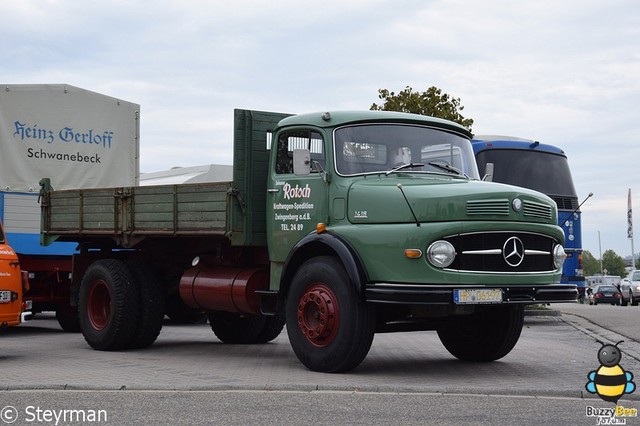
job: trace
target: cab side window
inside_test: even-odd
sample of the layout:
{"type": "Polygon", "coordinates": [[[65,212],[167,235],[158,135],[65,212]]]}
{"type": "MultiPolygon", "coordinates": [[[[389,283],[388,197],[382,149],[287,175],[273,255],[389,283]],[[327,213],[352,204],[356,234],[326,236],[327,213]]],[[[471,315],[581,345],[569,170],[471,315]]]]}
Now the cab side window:
{"type": "Polygon", "coordinates": [[[280,133],[276,146],[277,154],[275,165],[277,174],[289,174],[293,173],[293,151],[296,149],[309,149],[311,154],[312,166],[312,173],[321,171],[325,166],[324,145],[322,137],[318,132],[303,129],[301,130],[293,130],[280,133]]]}

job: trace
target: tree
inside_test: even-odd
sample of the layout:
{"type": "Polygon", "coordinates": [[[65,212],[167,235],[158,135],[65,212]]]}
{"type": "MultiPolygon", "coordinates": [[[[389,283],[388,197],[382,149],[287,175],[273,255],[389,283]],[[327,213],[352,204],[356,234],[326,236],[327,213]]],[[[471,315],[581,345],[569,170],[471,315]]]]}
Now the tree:
{"type": "Polygon", "coordinates": [[[431,86],[424,92],[414,92],[410,86],[408,86],[397,94],[386,89],[378,89],[379,99],[383,100],[383,104],[379,105],[375,103],[371,105],[370,110],[398,111],[431,116],[446,119],[460,124],[465,127],[470,131],[473,124],[473,119],[463,117],[460,113],[464,108],[460,103],[460,98],[455,98],[445,93],[443,94],[441,89],[431,86]]]}
{"type": "Polygon", "coordinates": [[[602,261],[603,267],[607,272],[608,275],[626,276],[625,271],[626,264],[623,258],[615,253],[616,252],[610,249],[603,253],[602,257],[602,261]]]}
{"type": "Polygon", "coordinates": [[[600,268],[600,264],[599,260],[594,257],[588,250],[585,250],[582,255],[584,276],[591,276],[596,274],[600,274],[601,270],[600,268]]]}

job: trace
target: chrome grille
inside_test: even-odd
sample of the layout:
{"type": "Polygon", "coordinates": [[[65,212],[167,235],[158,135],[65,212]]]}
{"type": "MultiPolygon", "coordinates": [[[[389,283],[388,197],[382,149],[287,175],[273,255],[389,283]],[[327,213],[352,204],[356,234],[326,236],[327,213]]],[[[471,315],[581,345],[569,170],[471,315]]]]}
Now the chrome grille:
{"type": "Polygon", "coordinates": [[[553,248],[557,241],[547,235],[522,232],[479,232],[451,236],[444,238],[453,245],[457,254],[455,260],[447,269],[463,271],[472,271],[482,273],[507,273],[511,274],[545,272],[550,272],[556,269],[553,263],[553,248]],[[510,262],[508,256],[515,247],[510,243],[514,238],[520,241],[522,258],[520,262],[510,262]]]}

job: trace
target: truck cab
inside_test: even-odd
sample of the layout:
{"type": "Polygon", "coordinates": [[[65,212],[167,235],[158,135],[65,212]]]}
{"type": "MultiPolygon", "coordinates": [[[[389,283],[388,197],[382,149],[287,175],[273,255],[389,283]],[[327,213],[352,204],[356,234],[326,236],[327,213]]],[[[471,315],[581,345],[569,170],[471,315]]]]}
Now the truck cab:
{"type": "Polygon", "coordinates": [[[1,223],[0,224],[0,329],[4,329],[11,326],[16,326],[30,318],[31,314],[28,310],[30,307],[30,302],[23,301],[23,296],[27,289],[26,286],[27,281],[26,274],[21,272],[20,265],[18,258],[15,252],[8,244],[1,223]]]}
{"type": "Polygon", "coordinates": [[[293,115],[280,121],[272,139],[266,219],[272,288],[284,299],[288,335],[298,358],[313,371],[344,371],[362,360],[358,347],[369,347],[373,332],[436,330],[444,346],[455,356],[466,361],[487,361],[501,358],[513,348],[521,330],[524,304],[576,301],[576,286],[560,284],[560,273],[565,257],[563,232],[557,225],[557,210],[553,201],[542,193],[520,187],[481,181],[470,142],[471,134],[463,127],[448,121],[402,113],[372,111],[293,115]],[[336,347],[352,344],[353,352],[344,357],[336,347]],[[329,356],[341,359],[327,370],[329,356]],[[325,349],[328,355],[317,355],[325,349]]]}

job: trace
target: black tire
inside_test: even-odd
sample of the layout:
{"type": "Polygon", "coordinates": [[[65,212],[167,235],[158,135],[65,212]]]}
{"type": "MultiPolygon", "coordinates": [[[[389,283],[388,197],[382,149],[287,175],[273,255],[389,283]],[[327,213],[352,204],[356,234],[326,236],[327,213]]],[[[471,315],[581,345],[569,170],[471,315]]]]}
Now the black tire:
{"type": "Polygon", "coordinates": [[[257,337],[255,342],[260,344],[267,343],[273,340],[278,337],[281,333],[284,327],[285,323],[285,315],[275,315],[273,316],[265,316],[265,323],[263,329],[257,337]]]}
{"type": "Polygon", "coordinates": [[[638,306],[639,300],[632,295],[634,294],[631,294],[630,297],[630,302],[632,306],[638,306]]]}
{"type": "Polygon", "coordinates": [[[522,306],[504,306],[489,308],[471,315],[454,317],[448,319],[446,324],[437,330],[440,340],[448,351],[459,360],[478,362],[488,362],[502,358],[512,350],[520,336],[524,321],[524,310],[522,306]]]}
{"type": "Polygon", "coordinates": [[[288,335],[291,345],[299,360],[310,370],[322,372],[346,372],[358,366],[365,358],[372,344],[375,328],[375,312],[372,306],[365,303],[358,295],[350,282],[343,266],[335,257],[323,256],[308,260],[300,266],[293,278],[286,302],[286,322],[288,335]]]}
{"type": "Polygon", "coordinates": [[[155,269],[150,265],[146,264],[133,264],[129,264],[140,290],[139,311],[139,319],[135,334],[129,346],[130,348],[135,349],[145,348],[153,344],[157,338],[161,330],[165,311],[164,294],[164,289],[159,276],[155,269]]]}
{"type": "Polygon", "coordinates": [[[85,339],[90,346],[98,350],[118,350],[126,348],[130,343],[136,332],[139,317],[138,312],[140,293],[133,274],[129,267],[123,262],[115,259],[106,259],[97,261],[90,265],[85,274],[80,285],[79,302],[79,317],[81,329],[85,339]]]}
{"type": "Polygon", "coordinates": [[[265,327],[266,317],[261,315],[243,314],[217,311],[209,314],[209,320],[211,328],[215,335],[224,343],[237,344],[246,344],[257,343],[258,338],[265,327]]]}
{"type": "Polygon", "coordinates": [[[59,307],[56,311],[56,318],[60,326],[64,331],[72,333],[77,333],[81,331],[80,324],[77,307],[66,306],[64,307],[59,307]]]}

